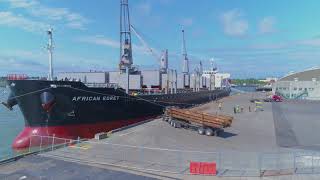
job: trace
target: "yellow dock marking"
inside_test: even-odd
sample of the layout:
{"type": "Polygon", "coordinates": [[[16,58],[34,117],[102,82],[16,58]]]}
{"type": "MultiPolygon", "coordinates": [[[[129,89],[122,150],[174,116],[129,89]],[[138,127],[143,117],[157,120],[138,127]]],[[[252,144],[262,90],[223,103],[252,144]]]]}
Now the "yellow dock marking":
{"type": "Polygon", "coordinates": [[[74,148],[86,150],[91,148],[91,146],[87,144],[80,144],[78,145],[71,145],[68,147],[73,148],[74,148]]]}

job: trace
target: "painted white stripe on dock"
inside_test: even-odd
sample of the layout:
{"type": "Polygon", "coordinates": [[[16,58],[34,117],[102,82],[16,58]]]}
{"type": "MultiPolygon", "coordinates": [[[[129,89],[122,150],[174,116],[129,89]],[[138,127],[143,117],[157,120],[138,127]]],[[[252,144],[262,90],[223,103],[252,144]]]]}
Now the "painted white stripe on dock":
{"type": "Polygon", "coordinates": [[[139,131],[144,130],[142,128],[138,128],[138,129],[132,131],[122,134],[119,135],[120,137],[128,135],[139,131]]]}

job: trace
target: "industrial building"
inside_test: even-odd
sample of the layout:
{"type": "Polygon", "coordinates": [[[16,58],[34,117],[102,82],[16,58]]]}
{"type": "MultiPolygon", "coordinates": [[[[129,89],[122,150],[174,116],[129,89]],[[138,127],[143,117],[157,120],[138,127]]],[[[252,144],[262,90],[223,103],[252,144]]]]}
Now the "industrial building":
{"type": "Polygon", "coordinates": [[[320,68],[314,68],[312,69],[308,69],[304,71],[295,73],[291,73],[281,78],[276,82],[273,85],[273,93],[281,96],[286,99],[301,99],[316,100],[320,100],[320,68]]]}

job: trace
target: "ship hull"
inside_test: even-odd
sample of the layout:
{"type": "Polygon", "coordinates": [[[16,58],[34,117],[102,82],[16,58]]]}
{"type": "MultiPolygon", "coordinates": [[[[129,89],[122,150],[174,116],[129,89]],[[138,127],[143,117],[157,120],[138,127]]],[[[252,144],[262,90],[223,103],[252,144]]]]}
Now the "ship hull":
{"type": "Polygon", "coordinates": [[[32,137],[39,136],[52,136],[71,139],[80,138],[93,138],[96,133],[108,131],[136,123],[161,115],[166,106],[190,107],[190,106],[207,102],[217,98],[229,95],[229,90],[223,90],[178,93],[176,94],[166,94],[140,95],[132,96],[125,93],[123,89],[119,88],[89,88],[80,82],[60,81],[19,80],[8,81],[11,91],[24,116],[25,126],[24,130],[17,136],[13,143],[13,149],[23,149],[32,146],[39,146],[39,141],[32,142],[32,137]]]}
{"type": "Polygon", "coordinates": [[[96,134],[102,132],[106,132],[126,126],[133,124],[156,117],[157,116],[151,116],[145,117],[135,119],[127,120],[119,120],[111,122],[101,122],[90,124],[59,125],[46,127],[40,126],[29,126],[24,128],[14,140],[12,146],[15,149],[24,149],[30,146],[41,146],[43,147],[48,145],[60,143],[66,143],[65,139],[92,138],[96,134]],[[57,138],[54,141],[52,138],[53,136],[57,138]]]}

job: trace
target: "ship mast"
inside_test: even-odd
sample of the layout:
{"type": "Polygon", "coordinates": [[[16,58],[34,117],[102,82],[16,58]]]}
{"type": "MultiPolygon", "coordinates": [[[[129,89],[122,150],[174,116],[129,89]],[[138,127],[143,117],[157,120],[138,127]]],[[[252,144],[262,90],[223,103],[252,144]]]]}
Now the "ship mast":
{"type": "Polygon", "coordinates": [[[199,64],[199,70],[200,74],[203,74],[203,68],[202,61],[200,61],[199,64]]]}
{"type": "Polygon", "coordinates": [[[166,50],[162,52],[162,55],[160,59],[160,71],[163,72],[167,73],[168,67],[168,49],[166,49],[166,50]]]}
{"type": "Polygon", "coordinates": [[[182,52],[183,60],[183,72],[184,74],[188,74],[189,72],[189,61],[187,55],[186,46],[185,39],[184,30],[182,30],[183,42],[182,52]]]}
{"type": "Polygon", "coordinates": [[[47,31],[48,37],[48,41],[47,48],[49,56],[49,69],[48,80],[52,81],[53,79],[53,62],[52,64],[53,58],[53,48],[54,50],[53,43],[53,29],[51,28],[47,31]]]}
{"type": "Polygon", "coordinates": [[[128,70],[130,70],[133,63],[132,54],[131,34],[131,30],[130,19],[129,13],[128,0],[121,0],[120,15],[120,59],[119,68],[121,73],[126,72],[126,68],[128,70]]]}

